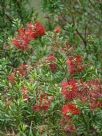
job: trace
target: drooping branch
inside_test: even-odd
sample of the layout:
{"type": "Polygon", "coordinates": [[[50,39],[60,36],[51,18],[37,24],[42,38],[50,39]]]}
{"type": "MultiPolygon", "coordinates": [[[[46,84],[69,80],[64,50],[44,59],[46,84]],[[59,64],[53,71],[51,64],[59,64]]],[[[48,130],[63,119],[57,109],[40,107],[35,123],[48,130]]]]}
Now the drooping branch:
{"type": "Polygon", "coordinates": [[[76,27],[76,31],[79,36],[83,42],[86,49],[87,44],[86,35],[85,33],[85,39],[76,27]]]}

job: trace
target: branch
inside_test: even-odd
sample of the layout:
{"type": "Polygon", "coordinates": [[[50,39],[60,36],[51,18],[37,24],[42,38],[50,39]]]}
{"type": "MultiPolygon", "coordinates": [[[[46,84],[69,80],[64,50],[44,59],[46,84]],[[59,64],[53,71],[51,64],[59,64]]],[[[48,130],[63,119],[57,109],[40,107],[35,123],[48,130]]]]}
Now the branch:
{"type": "Polygon", "coordinates": [[[86,38],[84,38],[80,32],[79,32],[77,28],[76,27],[76,31],[79,36],[82,40],[85,46],[86,49],[87,43],[86,38]]]}
{"type": "MultiPolygon", "coordinates": [[[[85,49],[87,45],[86,34],[86,26],[85,28],[85,39],[83,36],[79,31],[77,28],[75,30],[79,36],[82,41],[83,41],[85,47],[85,49]]],[[[73,27],[74,26],[76,25],[75,22],[74,16],[72,16],[73,27]]]]}

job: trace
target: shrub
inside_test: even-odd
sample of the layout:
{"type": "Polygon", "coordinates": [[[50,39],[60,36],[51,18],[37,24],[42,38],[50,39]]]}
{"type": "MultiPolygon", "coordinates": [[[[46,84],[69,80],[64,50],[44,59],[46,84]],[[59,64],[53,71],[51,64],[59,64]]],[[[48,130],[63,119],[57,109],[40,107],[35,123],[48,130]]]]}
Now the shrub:
{"type": "MultiPolygon", "coordinates": [[[[30,23],[18,31],[15,36],[11,41],[8,48],[10,52],[9,56],[4,61],[4,63],[2,59],[1,69],[7,69],[5,76],[1,83],[2,84],[2,88],[0,96],[0,121],[1,135],[22,135],[30,136],[51,135],[49,136],[57,135],[61,136],[70,135],[101,135],[102,131],[102,110],[101,112],[102,104],[102,87],[101,74],[93,63],[90,63],[90,59],[86,57],[86,52],[83,52],[84,48],[78,47],[70,43],[65,35],[65,31],[62,27],[60,31],[55,31],[56,29],[52,31],[47,31],[44,26],[40,23],[34,23],[30,23]],[[9,59],[8,63],[5,62],[9,59]],[[6,66],[7,68],[3,67],[6,66]]],[[[90,47],[86,50],[90,51],[90,47]]]]}

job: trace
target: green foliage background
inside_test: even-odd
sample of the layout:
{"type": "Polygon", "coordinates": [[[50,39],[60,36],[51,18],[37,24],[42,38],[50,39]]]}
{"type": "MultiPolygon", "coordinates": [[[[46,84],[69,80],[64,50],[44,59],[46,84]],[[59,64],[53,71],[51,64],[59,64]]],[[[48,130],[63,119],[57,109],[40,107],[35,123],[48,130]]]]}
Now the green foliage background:
{"type": "MultiPolygon", "coordinates": [[[[66,135],[61,131],[57,121],[60,115],[52,112],[58,110],[63,103],[63,99],[61,100],[62,96],[59,93],[60,89],[59,84],[65,77],[69,79],[69,75],[66,75],[65,70],[66,69],[65,62],[66,57],[60,51],[61,45],[65,46],[65,41],[77,50],[71,53],[75,54],[79,54],[85,57],[85,64],[91,64],[86,69],[85,73],[75,76],[79,80],[81,76],[86,81],[92,79],[102,78],[102,0],[38,0],[0,0],[0,127],[2,127],[2,130],[0,130],[0,136],[6,136],[6,133],[11,132],[13,128],[18,135],[19,136],[39,136],[39,128],[35,128],[44,121],[40,114],[33,113],[33,112],[30,106],[35,102],[35,92],[39,89],[48,91],[57,97],[52,106],[51,112],[45,114],[48,118],[50,123],[49,125],[54,129],[49,129],[49,135],[52,134],[53,136],[66,135]],[[39,20],[45,24],[47,32],[48,32],[46,36],[42,38],[43,46],[41,45],[41,41],[35,41],[31,43],[32,48],[33,46],[34,51],[27,52],[22,52],[13,47],[11,41],[18,29],[26,26],[27,23],[31,22],[35,22],[35,20],[39,20]],[[34,67],[30,73],[27,78],[18,80],[17,84],[14,86],[9,86],[8,80],[7,78],[10,73],[12,73],[13,69],[18,67],[22,63],[26,62],[29,66],[37,63],[37,67],[34,67]],[[55,53],[57,58],[59,58],[58,63],[59,71],[55,74],[51,74],[43,63],[43,57],[47,56],[52,52],[51,47],[57,43],[59,46],[58,50],[55,53]],[[23,84],[27,86],[30,91],[31,103],[26,104],[21,97],[21,89],[23,84]],[[55,39],[53,31],[56,26],[60,26],[63,32],[61,36],[57,37],[59,39],[55,39]],[[6,102],[13,101],[11,107],[7,107],[6,102]],[[30,84],[29,79],[33,80],[30,84]],[[10,126],[10,130],[6,130],[10,126]],[[36,131],[35,135],[32,131],[36,131]],[[34,122],[31,120],[37,120],[34,122]],[[54,127],[52,126],[57,125],[54,127]],[[27,116],[27,118],[24,117],[27,116]]],[[[102,132],[101,128],[102,126],[102,112],[100,111],[96,113],[94,118],[96,122],[97,127],[100,131],[100,136],[101,136],[102,132]]],[[[90,115],[89,109],[85,108],[85,112],[90,115]]],[[[82,133],[86,131],[82,128],[82,133]]]]}

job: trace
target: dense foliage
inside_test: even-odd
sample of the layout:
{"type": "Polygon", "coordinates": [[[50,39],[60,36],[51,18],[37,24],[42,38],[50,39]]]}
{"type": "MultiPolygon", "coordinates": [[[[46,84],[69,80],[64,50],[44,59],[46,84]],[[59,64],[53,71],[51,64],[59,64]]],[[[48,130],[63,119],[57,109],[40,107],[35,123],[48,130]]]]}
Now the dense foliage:
{"type": "MultiPolygon", "coordinates": [[[[46,0],[42,0],[42,5],[44,13],[46,13],[45,21],[45,25],[29,12],[23,14],[24,9],[22,3],[25,1],[21,1],[21,8],[13,7],[12,14],[15,14],[16,22],[14,20],[5,26],[0,38],[1,47],[0,64],[0,136],[70,136],[102,136],[102,58],[102,53],[101,26],[101,19],[102,5],[101,1],[81,0],[58,0],[54,1],[46,0]],[[19,9],[21,12],[20,17],[16,16],[19,9]],[[7,31],[7,36],[5,39],[4,35],[7,31]]],[[[20,2],[11,0],[10,2],[20,2]]],[[[11,6],[9,2],[8,7],[11,6]]],[[[3,15],[5,20],[5,15],[3,15]]]]}

